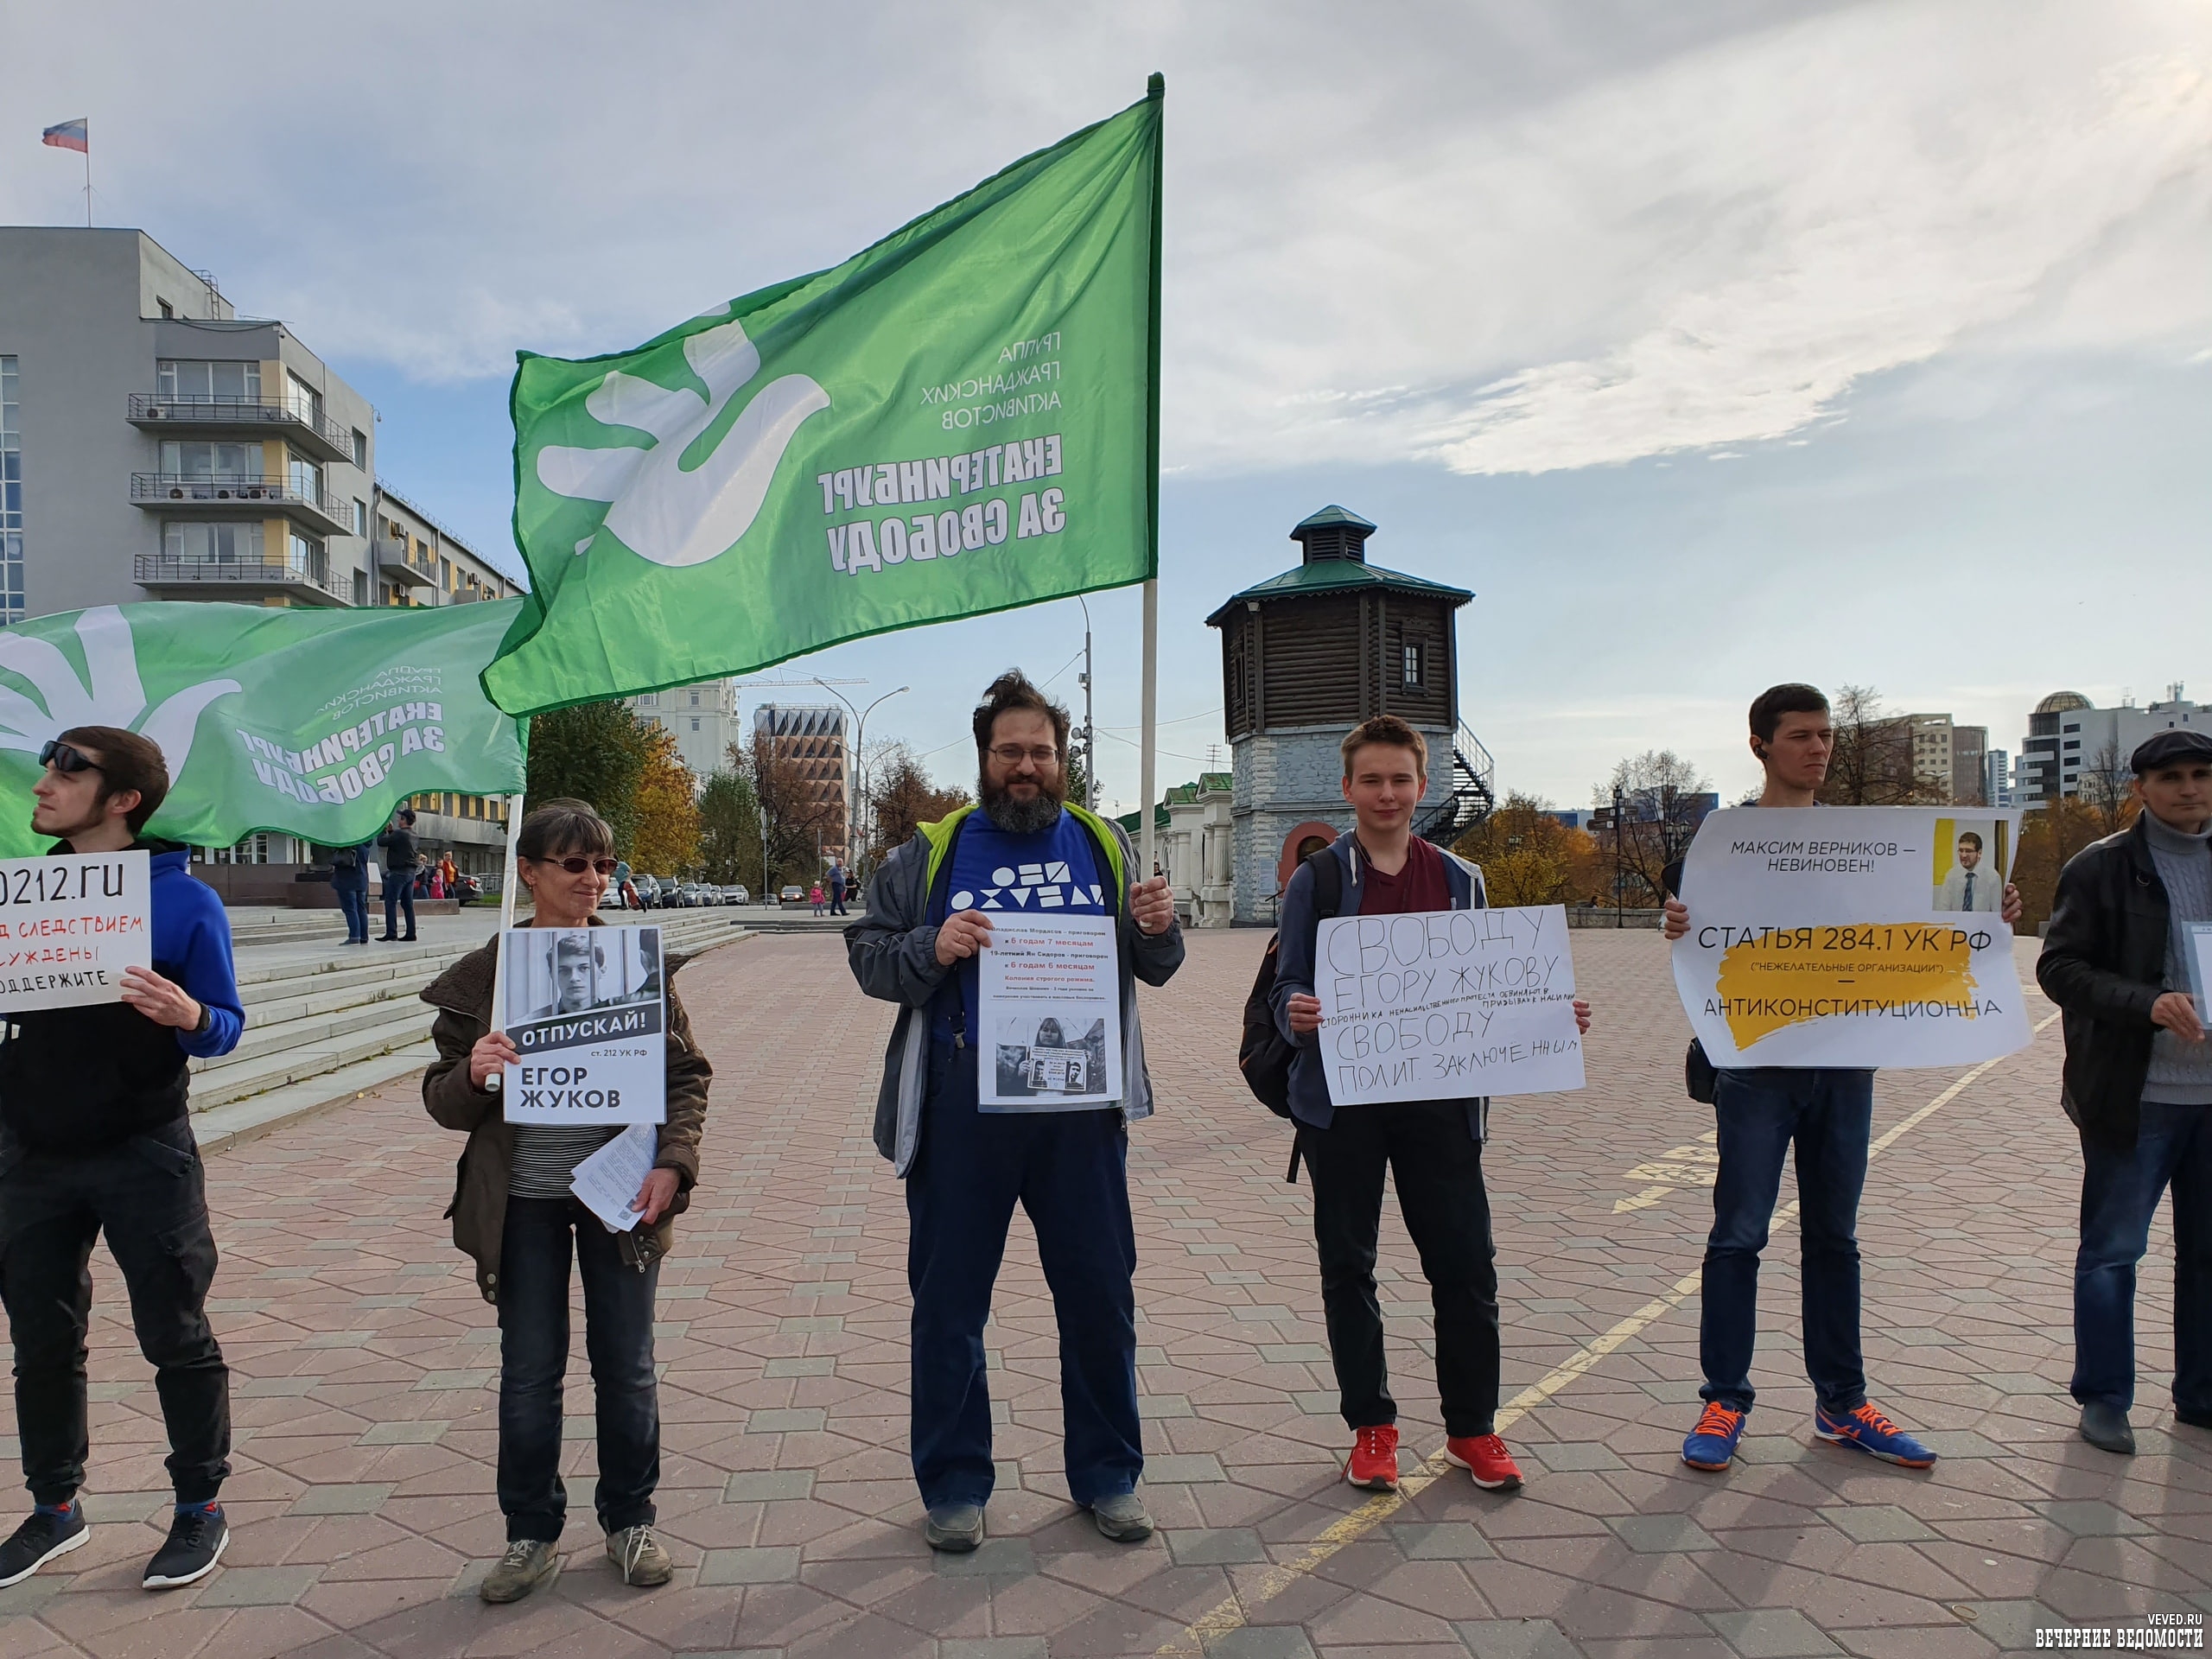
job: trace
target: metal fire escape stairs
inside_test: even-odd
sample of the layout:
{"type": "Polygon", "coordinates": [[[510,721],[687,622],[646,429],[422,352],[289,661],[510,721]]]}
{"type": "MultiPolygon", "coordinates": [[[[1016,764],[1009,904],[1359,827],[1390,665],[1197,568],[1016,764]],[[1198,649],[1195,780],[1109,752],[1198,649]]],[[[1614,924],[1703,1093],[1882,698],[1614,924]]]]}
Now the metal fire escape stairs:
{"type": "Polygon", "coordinates": [[[1427,819],[1416,822],[1414,834],[1435,845],[1447,849],[1465,833],[1488,816],[1496,808],[1495,764],[1490,753],[1464,721],[1459,722],[1452,741],[1451,788],[1447,796],[1430,810],[1427,819]]]}

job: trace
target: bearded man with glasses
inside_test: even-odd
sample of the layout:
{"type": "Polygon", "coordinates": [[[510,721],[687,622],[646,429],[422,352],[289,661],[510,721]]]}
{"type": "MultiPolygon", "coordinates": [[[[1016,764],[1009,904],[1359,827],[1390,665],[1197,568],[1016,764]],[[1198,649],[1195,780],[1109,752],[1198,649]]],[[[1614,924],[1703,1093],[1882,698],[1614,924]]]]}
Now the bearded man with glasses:
{"type": "Polygon", "coordinates": [[[906,1183],[910,1229],[912,1462],[928,1514],[924,1535],[933,1549],[962,1553],[979,1545],[995,1475],[982,1332],[1015,1202],[1029,1213],[1059,1326],[1066,1478],[1071,1494],[1108,1539],[1137,1542],[1153,1529],[1135,1486],[1143,1465],[1135,1372],[1134,1236],[1126,1179],[1127,1123],[1152,1114],[1134,983],[1166,984],[1185,953],[1166,880],[1142,879],[1122,829],[1066,799],[1067,712],[1015,671],[992,683],[974,714],[980,804],[919,828],[876,874],[864,918],[845,930],[851,967],[864,993],[900,1005],[887,1052],[875,1122],[875,1144],[906,1183]],[[1123,1090],[1118,1103],[1007,1111],[980,1106],[979,951],[990,948],[992,911],[1107,915],[1116,918],[1123,1090]]]}
{"type": "Polygon", "coordinates": [[[91,1308],[90,1252],[103,1230],[128,1290],[135,1334],[156,1374],[175,1500],[170,1536],[144,1569],[143,1587],[162,1590],[194,1582],[213,1569],[229,1539],[218,1491],[227,1474],[231,1433],[227,1368],[204,1310],[218,1259],[206,1205],[203,1169],[188,1116],[188,1059],[229,1053],[244,1029],[227,921],[217,894],[190,875],[187,849],[140,837],[170,786],[165,757],[151,740],[120,728],[84,726],[45,745],[30,825],[35,834],[56,838],[52,855],[99,855],[140,848],[150,854],[150,969],[125,969],[118,1002],[7,1013],[0,1052],[0,1287],[12,1331],[20,1453],[35,1511],[0,1547],[0,1586],[13,1584],[87,1541],[80,1491],[88,1453],[86,1338],[91,1308]]]}

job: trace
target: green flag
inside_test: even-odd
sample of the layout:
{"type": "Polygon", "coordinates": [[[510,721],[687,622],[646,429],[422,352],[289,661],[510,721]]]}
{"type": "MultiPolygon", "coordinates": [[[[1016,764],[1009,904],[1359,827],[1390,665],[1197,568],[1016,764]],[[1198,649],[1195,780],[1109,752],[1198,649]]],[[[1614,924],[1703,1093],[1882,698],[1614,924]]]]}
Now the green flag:
{"type": "Polygon", "coordinates": [[[1011,167],[833,269],[762,289],[678,326],[632,352],[576,361],[522,353],[513,386],[517,539],[531,571],[533,590],[483,681],[494,702],[518,715],[748,671],[855,637],[1146,580],[1156,572],[1158,251],[1162,90],[1157,76],[1146,100],[1011,167]]]}
{"type": "Polygon", "coordinates": [[[374,834],[402,797],[435,790],[491,795],[523,789],[525,761],[519,724],[486,701],[478,677],[516,613],[517,601],[426,608],[310,610],[195,602],[149,603],[46,616],[0,631],[0,857],[41,853],[47,843],[29,828],[41,747],[68,728],[99,724],[138,731],[161,747],[170,767],[171,791],[148,826],[148,835],[196,845],[229,845],[259,830],[294,834],[326,846],[359,843],[374,834]]]}

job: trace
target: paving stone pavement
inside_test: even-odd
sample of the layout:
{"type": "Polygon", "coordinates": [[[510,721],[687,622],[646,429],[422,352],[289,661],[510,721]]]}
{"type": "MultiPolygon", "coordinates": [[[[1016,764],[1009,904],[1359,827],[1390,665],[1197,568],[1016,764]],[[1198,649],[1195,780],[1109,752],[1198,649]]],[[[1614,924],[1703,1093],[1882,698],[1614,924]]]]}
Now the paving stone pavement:
{"type": "MultiPolygon", "coordinates": [[[[1531,1479],[1519,1496],[1491,1496],[1448,1472],[1402,1501],[1369,1499],[1335,1479],[1347,1435],[1334,1410],[1304,1189],[1283,1185],[1284,1129],[1243,1092],[1232,1064],[1238,1013],[1263,935],[1200,933],[1173,987],[1144,995],[1161,1114],[1131,1135],[1149,1501],[1161,1533],[1141,1548],[1109,1545],[1070,1507],[1059,1470],[1056,1329],[1026,1222],[1017,1221],[988,1336],[1001,1471],[986,1547],[969,1558],[930,1557],[906,1457],[902,1195],[868,1139],[887,1009],[855,995],[835,939],[798,935],[751,940],[693,964],[682,988],[718,1069],[699,1189],[661,1283],[662,1528],[679,1569],[664,1589],[628,1590],[609,1573],[589,1519],[593,1426],[579,1344],[569,1399],[569,1567],[554,1589],[506,1609],[482,1605],[474,1586],[504,1535],[493,1496],[498,1333],[442,1222],[461,1141],[431,1127],[407,1083],[210,1159],[220,1250],[213,1314],[236,1377],[232,1548],[208,1581],[156,1599],[136,1586],[167,1514],[159,1408],[104,1250],[97,1255],[89,1546],[0,1596],[0,1655],[632,1656],[684,1653],[1000,1659],[1204,1652],[1216,1659],[1400,1659],[1972,1655],[2031,1649],[2037,1627],[2212,1612],[2212,1436],[2173,1425],[2168,1395],[2173,1249],[2163,1219],[2143,1278],[2140,1456],[2115,1460],[2071,1437],[2069,1280],[2078,1152],[2056,1106],[2058,1032],[1980,1075],[1874,1163],[1864,1206],[1866,1352],[1877,1401],[1945,1452],[1933,1472],[1904,1471],[1813,1440],[1797,1343],[1796,1237],[1783,1225],[1769,1256],[1755,1413],[1741,1464],[1716,1478],[1678,1463],[1697,1389],[1694,1272],[1707,1216],[1710,1116],[1680,1092],[1684,1026],[1656,934],[1576,933],[1577,971],[1599,1010],[1586,1094],[1501,1102],[1487,1158],[1503,1287],[1506,1390],[1550,1389],[1507,1430],[1531,1479]]],[[[1409,1467],[1441,1444],[1423,1285],[1393,1210],[1380,1269],[1409,1467]]],[[[1962,1073],[1914,1071],[1880,1077],[1878,1133],[1929,1103],[1962,1073]]]]}

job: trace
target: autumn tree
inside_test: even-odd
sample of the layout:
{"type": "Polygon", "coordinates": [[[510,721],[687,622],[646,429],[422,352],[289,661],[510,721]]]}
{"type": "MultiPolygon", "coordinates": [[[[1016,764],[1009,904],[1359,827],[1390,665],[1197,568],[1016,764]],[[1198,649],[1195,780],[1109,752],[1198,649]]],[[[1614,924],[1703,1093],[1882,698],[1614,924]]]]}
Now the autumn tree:
{"type": "Polygon", "coordinates": [[[1596,842],[1588,832],[1562,823],[1546,801],[1516,792],[1459,838],[1451,850],[1482,868],[1489,903],[1498,906],[1531,906],[1586,901],[1605,885],[1596,842]]]}
{"type": "Polygon", "coordinates": [[[918,824],[935,822],[970,802],[972,798],[963,790],[937,785],[912,752],[902,744],[893,744],[873,762],[870,782],[870,817],[873,822],[874,842],[869,852],[871,866],[877,863],[912,836],[918,824]]]}
{"type": "Polygon", "coordinates": [[[646,727],[646,755],[633,797],[635,822],[631,854],[631,861],[651,874],[679,874],[689,870],[696,863],[701,830],[695,777],[683,761],[673,733],[656,723],[646,727]]]}
{"type": "MultiPolygon", "coordinates": [[[[2023,900],[2023,914],[2015,932],[2031,934],[2050,918],[2059,873],[2068,861],[2084,848],[2109,833],[2101,808],[2081,798],[2062,798],[2024,815],[2010,876],[2023,900]]],[[[2119,828],[2132,823],[2138,807],[2132,798],[2120,805],[2119,828]]]]}
{"type": "Polygon", "coordinates": [[[631,855],[638,829],[637,795],[652,750],[651,733],[668,736],[620,701],[579,704],[531,717],[525,790],[528,808],[557,798],[576,798],[589,803],[613,828],[619,853],[631,855]]]}
{"type": "Polygon", "coordinates": [[[745,884],[758,895],[767,891],[761,870],[759,815],[749,778],[734,766],[710,774],[701,794],[698,807],[700,821],[699,860],[707,880],[721,884],[745,884]]]}
{"type": "Polygon", "coordinates": [[[1825,779],[1816,795],[1826,804],[1895,805],[1947,803],[1950,797],[1950,779],[1936,779],[1921,770],[1916,755],[1913,728],[1909,718],[1886,714],[1876,689],[1847,684],[1840,689],[1830,707],[1834,744],[1825,779]]]}
{"type": "Polygon", "coordinates": [[[1593,790],[1593,803],[1612,820],[1606,830],[1593,839],[1601,876],[1599,896],[1647,908],[1659,905],[1665,891],[1664,871],[1684,856],[1701,817],[1701,798],[1711,792],[1707,779],[1692,764],[1669,750],[1651,750],[1618,761],[1609,782],[1593,790]]]}

